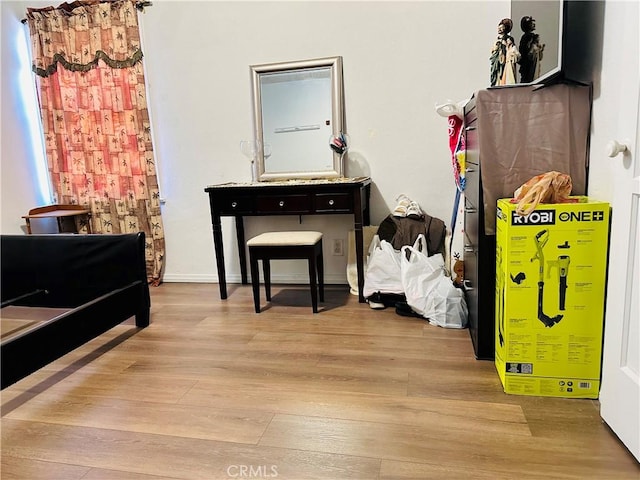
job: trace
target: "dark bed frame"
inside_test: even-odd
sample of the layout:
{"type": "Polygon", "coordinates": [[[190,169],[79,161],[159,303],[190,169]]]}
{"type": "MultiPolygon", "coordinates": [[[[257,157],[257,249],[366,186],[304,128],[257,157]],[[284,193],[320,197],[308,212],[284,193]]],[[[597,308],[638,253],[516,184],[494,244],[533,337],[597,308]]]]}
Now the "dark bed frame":
{"type": "Polygon", "coordinates": [[[11,335],[0,343],[1,369],[1,389],[5,388],[133,316],[137,327],[143,328],[149,325],[150,311],[150,299],[145,266],[145,235],[141,232],[136,234],[98,235],[57,234],[53,235],[0,235],[1,307],[12,305],[37,308],[41,307],[67,309],[62,314],[11,335]]]}

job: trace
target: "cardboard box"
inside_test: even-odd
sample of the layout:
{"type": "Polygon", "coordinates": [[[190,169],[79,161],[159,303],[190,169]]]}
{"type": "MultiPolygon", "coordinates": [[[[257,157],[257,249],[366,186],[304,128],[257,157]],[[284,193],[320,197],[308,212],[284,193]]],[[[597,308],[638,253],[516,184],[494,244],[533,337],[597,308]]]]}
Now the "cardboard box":
{"type": "Polygon", "coordinates": [[[523,217],[515,212],[516,206],[511,199],[498,199],[496,231],[496,295],[495,364],[505,392],[511,394],[580,398],[597,398],[599,394],[610,217],[609,203],[594,201],[586,197],[571,197],[572,203],[552,204],[540,204],[529,216],[523,217]]]}

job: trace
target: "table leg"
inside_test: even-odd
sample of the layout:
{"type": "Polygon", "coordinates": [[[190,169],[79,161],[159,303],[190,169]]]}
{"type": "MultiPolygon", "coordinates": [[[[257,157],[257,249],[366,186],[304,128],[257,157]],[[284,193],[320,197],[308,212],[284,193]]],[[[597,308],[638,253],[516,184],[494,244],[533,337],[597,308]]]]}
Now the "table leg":
{"type": "Polygon", "coordinates": [[[241,280],[242,284],[248,284],[247,268],[246,249],[246,245],[245,238],[243,216],[235,216],[236,228],[236,233],[239,256],[241,276],[241,280]]]}
{"type": "Polygon", "coordinates": [[[358,287],[359,303],[365,303],[365,299],[363,294],[364,282],[364,266],[363,257],[364,253],[363,244],[363,232],[362,225],[355,228],[356,256],[357,257],[356,261],[357,271],[358,287]]]}
{"type": "Polygon", "coordinates": [[[364,248],[363,231],[364,209],[362,194],[362,188],[356,194],[354,200],[354,231],[356,254],[356,261],[357,273],[358,287],[359,303],[365,303],[366,301],[363,294],[364,280],[364,248]]]}
{"type": "Polygon", "coordinates": [[[221,220],[220,216],[212,214],[212,223],[214,244],[218,276],[220,295],[221,299],[227,299],[226,272],[225,273],[224,255],[223,240],[221,226],[221,220]]]}

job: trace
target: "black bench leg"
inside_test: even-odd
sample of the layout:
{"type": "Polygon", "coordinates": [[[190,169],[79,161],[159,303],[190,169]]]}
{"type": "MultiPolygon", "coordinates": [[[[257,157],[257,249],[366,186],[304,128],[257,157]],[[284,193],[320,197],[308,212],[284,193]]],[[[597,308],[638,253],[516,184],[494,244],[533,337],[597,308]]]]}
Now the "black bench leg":
{"type": "Polygon", "coordinates": [[[258,260],[253,256],[255,255],[250,254],[250,266],[252,287],[254,302],[255,312],[260,314],[260,304],[259,281],[259,277],[258,260]]]}
{"type": "Polygon", "coordinates": [[[312,306],[313,313],[318,313],[318,286],[317,277],[318,273],[317,264],[317,258],[314,252],[308,259],[310,286],[312,306]]]}
{"type": "Polygon", "coordinates": [[[267,301],[271,301],[271,293],[270,270],[270,259],[263,259],[263,271],[265,286],[266,297],[267,301]]]}
{"type": "Polygon", "coordinates": [[[319,289],[320,301],[324,303],[324,266],[322,246],[322,241],[320,244],[319,253],[317,257],[317,273],[318,277],[319,289]]]}

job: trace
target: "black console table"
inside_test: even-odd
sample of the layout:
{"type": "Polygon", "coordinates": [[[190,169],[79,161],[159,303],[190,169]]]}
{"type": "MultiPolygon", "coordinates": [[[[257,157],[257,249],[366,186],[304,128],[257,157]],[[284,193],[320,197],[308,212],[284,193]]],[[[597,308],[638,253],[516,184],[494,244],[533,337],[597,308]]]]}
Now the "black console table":
{"type": "Polygon", "coordinates": [[[359,301],[363,304],[364,267],[363,226],[370,224],[369,202],[371,181],[368,177],[314,180],[299,180],[252,183],[229,183],[207,186],[205,191],[209,196],[214,243],[221,299],[227,299],[227,294],[221,216],[235,217],[235,219],[242,283],[248,285],[244,227],[244,216],[354,214],[354,223],[359,301]]]}

